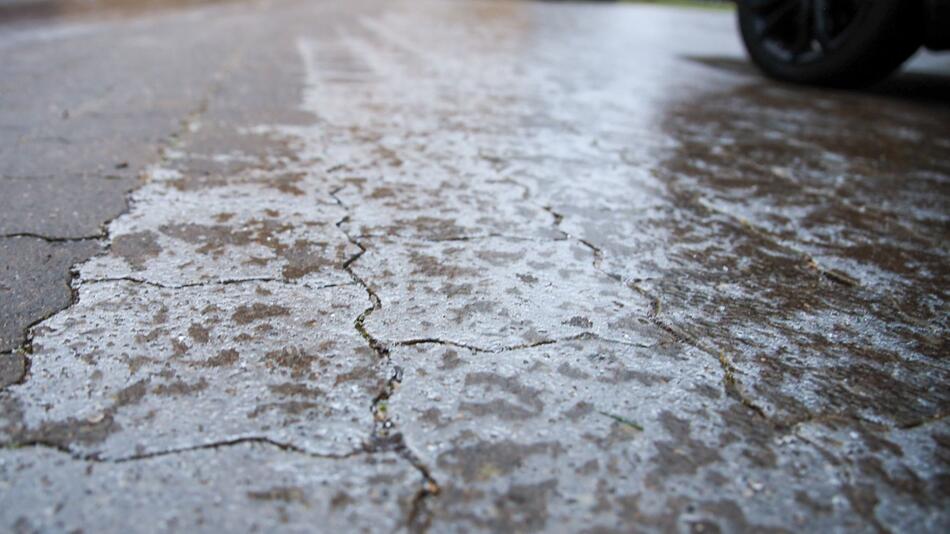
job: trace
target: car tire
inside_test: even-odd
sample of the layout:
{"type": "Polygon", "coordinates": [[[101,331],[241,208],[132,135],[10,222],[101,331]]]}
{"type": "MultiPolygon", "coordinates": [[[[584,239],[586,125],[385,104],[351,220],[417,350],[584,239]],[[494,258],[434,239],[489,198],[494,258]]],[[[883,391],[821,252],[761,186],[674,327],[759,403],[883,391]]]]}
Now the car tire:
{"type": "Polygon", "coordinates": [[[766,75],[782,81],[840,87],[864,86],[884,78],[896,69],[922,45],[922,10],[919,0],[854,0],[843,2],[839,0],[738,0],[738,19],[741,34],[750,58],[766,75]]]}

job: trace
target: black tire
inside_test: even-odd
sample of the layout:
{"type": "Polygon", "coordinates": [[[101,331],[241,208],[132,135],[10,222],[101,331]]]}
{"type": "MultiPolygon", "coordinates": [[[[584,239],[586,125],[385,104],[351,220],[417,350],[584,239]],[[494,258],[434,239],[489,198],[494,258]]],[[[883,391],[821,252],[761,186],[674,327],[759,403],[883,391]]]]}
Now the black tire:
{"type": "Polygon", "coordinates": [[[919,0],[738,0],[738,21],[743,40],[751,60],[767,75],[781,81],[839,87],[859,87],[878,81],[894,71],[921,46],[923,33],[922,10],[919,0]]]}

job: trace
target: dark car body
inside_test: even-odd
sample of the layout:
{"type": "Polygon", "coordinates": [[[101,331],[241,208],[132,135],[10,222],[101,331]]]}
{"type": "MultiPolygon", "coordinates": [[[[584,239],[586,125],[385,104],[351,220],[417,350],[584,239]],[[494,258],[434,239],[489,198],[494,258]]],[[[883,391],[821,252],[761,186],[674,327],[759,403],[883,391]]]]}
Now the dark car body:
{"type": "Polygon", "coordinates": [[[950,0],[737,0],[739,25],[744,43],[751,59],[765,74],[782,81],[843,87],[852,87],[870,84],[890,74],[921,47],[936,51],[950,49],[950,0]]]}

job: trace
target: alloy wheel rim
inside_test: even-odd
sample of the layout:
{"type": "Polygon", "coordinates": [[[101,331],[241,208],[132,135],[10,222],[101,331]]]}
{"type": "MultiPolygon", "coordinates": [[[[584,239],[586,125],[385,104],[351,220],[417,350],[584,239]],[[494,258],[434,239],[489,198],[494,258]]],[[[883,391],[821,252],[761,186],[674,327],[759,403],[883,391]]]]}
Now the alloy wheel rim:
{"type": "Polygon", "coordinates": [[[747,6],[753,22],[752,26],[755,37],[762,43],[764,50],[784,63],[804,64],[816,62],[838,49],[844,44],[865,15],[870,5],[870,0],[747,0],[747,6]]]}

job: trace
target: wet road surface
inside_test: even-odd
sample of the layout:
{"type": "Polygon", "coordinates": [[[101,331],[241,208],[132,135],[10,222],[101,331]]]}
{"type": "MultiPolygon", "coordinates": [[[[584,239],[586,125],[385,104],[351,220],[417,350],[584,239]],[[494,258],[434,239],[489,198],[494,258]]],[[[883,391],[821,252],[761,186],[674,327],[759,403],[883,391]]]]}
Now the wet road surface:
{"type": "Polygon", "coordinates": [[[2,159],[0,310],[0,526],[16,531],[312,530],[419,531],[946,531],[950,526],[950,364],[946,363],[950,164],[950,70],[945,59],[921,58],[909,72],[867,93],[841,93],[776,85],[746,67],[730,13],[642,6],[512,2],[280,2],[219,4],[95,20],[20,21],[0,28],[2,159]]]}

